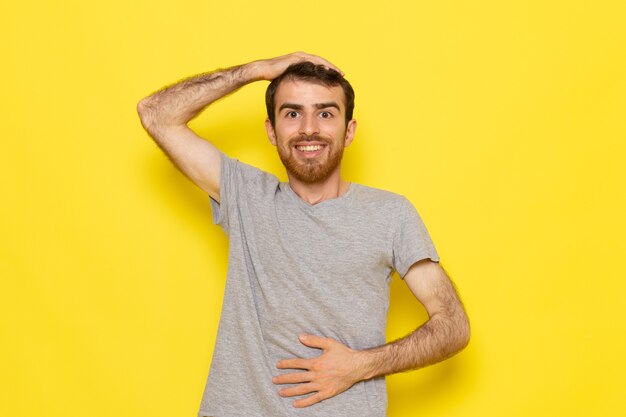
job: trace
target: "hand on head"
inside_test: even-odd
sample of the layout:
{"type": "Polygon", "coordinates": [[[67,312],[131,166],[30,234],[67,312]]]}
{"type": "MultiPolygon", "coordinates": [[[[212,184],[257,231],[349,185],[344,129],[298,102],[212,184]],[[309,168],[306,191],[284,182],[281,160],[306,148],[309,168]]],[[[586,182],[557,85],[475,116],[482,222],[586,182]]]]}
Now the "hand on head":
{"type": "Polygon", "coordinates": [[[261,70],[261,78],[270,81],[282,74],[290,65],[304,61],[309,61],[317,65],[321,65],[329,69],[335,70],[343,76],[344,74],[338,67],[321,57],[303,52],[300,51],[270,59],[259,61],[257,62],[261,64],[260,72],[261,70]]]}

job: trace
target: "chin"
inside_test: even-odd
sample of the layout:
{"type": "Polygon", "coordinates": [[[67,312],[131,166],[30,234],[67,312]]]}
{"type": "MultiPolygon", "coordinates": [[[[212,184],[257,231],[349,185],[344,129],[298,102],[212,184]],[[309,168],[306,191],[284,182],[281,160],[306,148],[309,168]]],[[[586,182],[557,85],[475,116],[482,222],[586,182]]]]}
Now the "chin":
{"type": "Polygon", "coordinates": [[[343,153],[343,148],[330,153],[322,162],[312,161],[303,162],[299,160],[292,154],[286,154],[279,151],[279,156],[289,175],[304,183],[311,184],[322,182],[329,178],[338,168],[342,159],[343,153]]]}
{"type": "Polygon", "coordinates": [[[304,183],[310,184],[322,182],[329,178],[337,168],[339,164],[330,164],[325,164],[305,165],[297,164],[285,164],[285,167],[288,173],[300,181],[304,183]]]}

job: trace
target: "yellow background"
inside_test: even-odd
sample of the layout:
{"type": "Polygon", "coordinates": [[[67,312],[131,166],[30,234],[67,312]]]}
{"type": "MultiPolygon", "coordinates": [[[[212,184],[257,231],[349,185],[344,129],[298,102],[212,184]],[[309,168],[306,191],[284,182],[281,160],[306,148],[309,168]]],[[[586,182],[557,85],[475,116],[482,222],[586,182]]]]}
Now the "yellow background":
{"type": "MultiPolygon", "coordinates": [[[[346,153],[345,172],[350,180],[405,194],[421,213],[445,266],[459,288],[472,321],[473,337],[466,351],[441,365],[388,378],[389,416],[617,416],[626,413],[623,399],[626,344],[624,242],[626,127],[626,8],[623,1],[389,1],[371,3],[352,1],[92,1],[3,2],[0,11],[2,148],[0,152],[1,213],[0,282],[0,416],[195,417],[206,379],[218,322],[226,269],[227,241],[222,231],[211,223],[208,198],[176,171],[142,130],[134,107],[139,99],[162,86],[192,74],[300,50],[322,55],[342,68],[356,89],[357,137],[346,153]]],[[[264,83],[257,83],[216,104],[192,124],[195,129],[231,156],[286,177],[264,133],[264,83]]],[[[427,318],[396,276],[393,286],[388,338],[402,336],[427,318]]]]}

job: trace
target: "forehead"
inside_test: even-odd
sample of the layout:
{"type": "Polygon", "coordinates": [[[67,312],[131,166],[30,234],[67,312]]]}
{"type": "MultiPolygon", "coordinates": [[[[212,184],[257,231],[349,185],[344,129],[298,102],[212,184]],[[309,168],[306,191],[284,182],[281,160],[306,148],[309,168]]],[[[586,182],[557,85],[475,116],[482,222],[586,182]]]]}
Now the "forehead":
{"type": "Polygon", "coordinates": [[[345,111],[345,99],[343,90],[341,86],[328,86],[321,84],[298,80],[285,80],[279,85],[275,95],[275,107],[278,108],[285,103],[299,104],[305,106],[315,106],[315,104],[333,102],[337,103],[340,107],[342,112],[345,111]]]}

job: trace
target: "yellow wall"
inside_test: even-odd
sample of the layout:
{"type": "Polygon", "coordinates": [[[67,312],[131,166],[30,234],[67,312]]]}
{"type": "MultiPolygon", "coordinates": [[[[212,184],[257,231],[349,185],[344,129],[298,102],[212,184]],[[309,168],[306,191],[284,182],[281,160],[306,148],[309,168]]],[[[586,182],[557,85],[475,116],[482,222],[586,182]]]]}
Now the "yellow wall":
{"type": "MultiPolygon", "coordinates": [[[[1,213],[0,282],[0,415],[15,417],[42,415],[51,417],[196,416],[208,369],[219,316],[226,268],[226,237],[211,221],[207,197],[175,170],[143,131],[135,111],[137,101],[157,88],[192,74],[298,50],[320,54],[340,66],[356,89],[359,126],[355,142],[345,155],[348,179],[408,195],[423,217],[446,267],[460,289],[473,324],[473,338],[467,350],[444,364],[389,378],[390,416],[619,416],[626,412],[622,397],[626,346],[624,242],[626,127],[626,7],[623,1],[388,1],[371,3],[352,1],[127,1],[91,2],[74,0],[3,3],[0,14],[2,148],[0,152],[1,213]]],[[[263,83],[257,83],[218,103],[192,125],[230,155],[286,177],[264,133],[263,83]]],[[[392,287],[389,338],[400,337],[425,319],[424,312],[397,278],[392,287]]]]}

